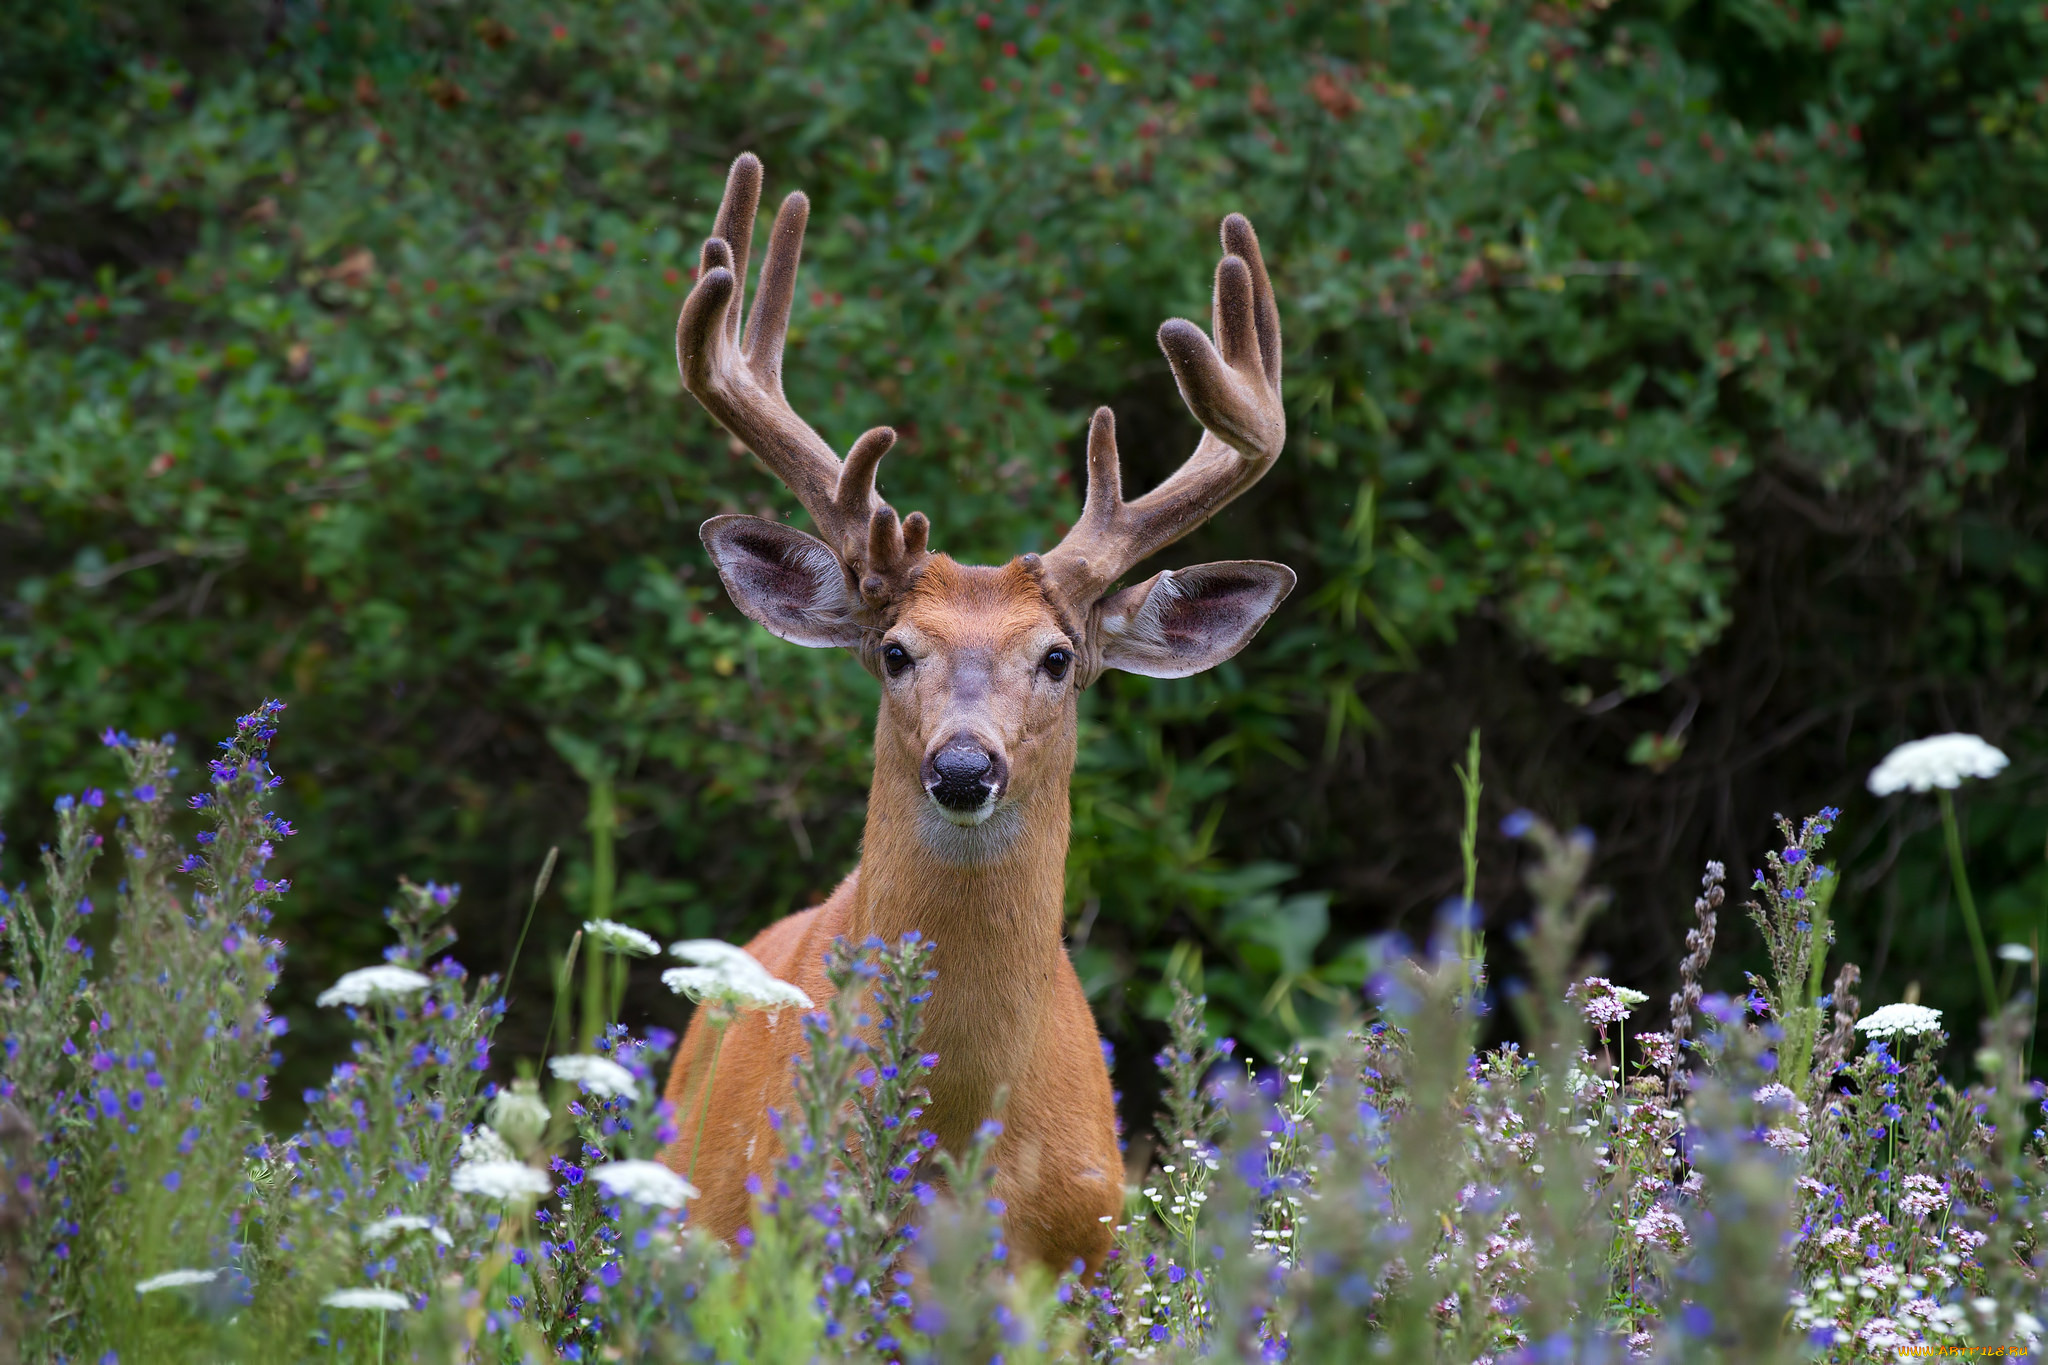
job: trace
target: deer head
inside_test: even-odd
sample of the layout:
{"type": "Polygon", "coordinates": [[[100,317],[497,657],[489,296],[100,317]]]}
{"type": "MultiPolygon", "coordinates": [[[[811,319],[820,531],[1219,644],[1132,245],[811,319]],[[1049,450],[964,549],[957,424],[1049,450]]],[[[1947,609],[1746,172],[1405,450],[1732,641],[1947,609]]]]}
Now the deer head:
{"type": "Polygon", "coordinates": [[[876,468],[896,439],[886,426],[862,434],[843,460],[791,408],[782,389],[783,350],[808,211],[807,197],[794,191],[781,203],[744,330],[742,298],[762,181],[760,161],[745,153],[734,163],[698,278],[678,318],[677,357],[684,387],[794,493],[817,527],[817,537],[763,518],[731,514],[706,521],[700,533],[733,603],[775,635],[803,646],[851,648],[884,688],[877,733],[876,798],[899,800],[932,851],[970,858],[993,842],[1007,842],[1032,809],[1055,802],[1063,843],[1080,693],[1106,668],[1159,677],[1189,676],[1229,658],[1245,645],[1293,587],[1295,574],[1275,562],[1237,561],[1164,571],[1117,591],[1114,584],[1134,566],[1191,531],[1265,475],[1284,444],[1279,318],[1255,234],[1242,215],[1225,218],[1214,288],[1213,340],[1194,323],[1175,318],[1158,336],[1183,397],[1205,432],[1187,463],[1148,495],[1124,501],[1111,410],[1098,408],[1089,427],[1087,491],[1082,516],[1055,550],[994,567],[965,566],[929,549],[930,525],[921,512],[902,518],[875,491],[876,468]]]}

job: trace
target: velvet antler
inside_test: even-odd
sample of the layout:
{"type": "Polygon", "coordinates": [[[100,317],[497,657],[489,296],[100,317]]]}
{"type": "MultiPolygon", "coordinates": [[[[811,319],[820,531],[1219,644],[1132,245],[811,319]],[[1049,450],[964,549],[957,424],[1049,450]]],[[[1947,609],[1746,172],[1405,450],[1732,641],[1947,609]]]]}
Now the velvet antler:
{"type": "Polygon", "coordinates": [[[1221,226],[1224,255],[1215,274],[1212,323],[1215,343],[1194,322],[1175,318],[1162,325],[1157,336],[1188,408],[1206,430],[1193,453],[1180,469],[1149,493],[1127,504],[1123,499],[1113,415],[1107,406],[1096,410],[1089,430],[1087,489],[1082,516],[1062,542],[1043,557],[1046,576],[1070,606],[1084,613],[1130,568],[1193,530],[1262,478],[1275,461],[1285,441],[1279,316],[1255,232],[1243,215],[1230,214],[1221,226]]]}
{"type": "Polygon", "coordinates": [[[897,439],[892,429],[880,426],[863,433],[842,463],[825,440],[793,411],[781,387],[783,354],[809,206],[802,191],[789,193],[776,215],[752,311],[742,335],[741,320],[750,244],[762,188],[762,164],[752,153],[743,153],[731,167],[712,236],[702,245],[700,277],[685,301],[676,328],[677,361],[683,385],[721,425],[751,450],[796,496],[844,567],[869,612],[879,616],[913,582],[927,560],[928,521],[921,512],[902,520],[875,492],[876,467],[897,439]]]}

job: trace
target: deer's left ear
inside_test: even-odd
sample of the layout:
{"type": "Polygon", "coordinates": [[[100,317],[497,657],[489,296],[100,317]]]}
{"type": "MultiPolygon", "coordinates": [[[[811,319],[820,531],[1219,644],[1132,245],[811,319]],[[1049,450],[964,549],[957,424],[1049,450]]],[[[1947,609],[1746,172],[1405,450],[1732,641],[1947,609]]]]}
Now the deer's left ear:
{"type": "Polygon", "coordinates": [[[1100,603],[1101,666],[1163,679],[1190,676],[1229,659],[1245,646],[1293,589],[1297,576],[1284,565],[1262,561],[1229,561],[1164,571],[1141,583],[1123,589],[1100,603]]]}

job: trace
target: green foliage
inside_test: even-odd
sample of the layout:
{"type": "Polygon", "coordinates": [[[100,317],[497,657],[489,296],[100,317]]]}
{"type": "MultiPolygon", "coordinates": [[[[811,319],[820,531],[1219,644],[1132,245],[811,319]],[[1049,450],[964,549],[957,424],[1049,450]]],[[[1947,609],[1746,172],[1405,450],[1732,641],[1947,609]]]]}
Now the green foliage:
{"type": "MultiPolygon", "coordinates": [[[[2026,665],[2036,621],[2001,593],[2048,582],[2048,548],[2014,503],[2044,346],[2044,17],[2037,3],[1627,7],[1317,3],[743,6],[339,3],[187,9],[58,0],[19,17],[0,62],[0,576],[0,809],[42,810],[83,735],[115,721],[187,729],[253,682],[292,700],[305,724],[294,786],[323,882],[296,907],[309,981],[375,945],[368,905],[399,867],[427,862],[470,885],[477,925],[515,922],[539,848],[572,849],[562,884],[586,911],[610,879],[581,853],[588,783],[616,794],[616,911],[661,932],[736,932],[824,892],[855,857],[874,686],[850,661],[775,644],[724,605],[692,534],[711,512],[785,509],[788,499],[675,389],[668,336],[729,157],[747,147],[815,203],[788,373],[793,402],[835,442],[885,420],[903,432],[888,495],[933,516],[940,548],[981,560],[1048,545],[1074,512],[1084,413],[1114,403],[1134,485],[1161,476],[1194,440],[1149,337],[1161,318],[1199,307],[1220,214],[1247,210],[1273,263],[1289,340],[1290,454],[1258,493],[1183,548],[1188,558],[1258,552],[1302,571],[1303,591],[1240,661],[1193,681],[1109,680],[1087,707],[1070,882],[1086,980],[1113,1031],[1168,1008],[1164,977],[1193,977],[1269,1053],[1363,974],[1359,954],[1327,939],[1333,893],[1354,916],[1355,817],[1317,803],[1378,721],[1367,695],[1475,618],[1498,623],[1582,697],[1640,695],[1680,676],[1729,630],[1746,489],[1831,517],[1874,507],[1894,552],[1968,567],[1968,609],[1915,611],[1904,674],[1945,678],[2026,665]],[[1244,791],[1288,794],[1263,843],[1241,837],[1244,791]],[[1305,862],[1337,889],[1288,888],[1305,862]]],[[[1656,732],[1638,757],[1661,774],[1684,742],[1656,732]]]]}

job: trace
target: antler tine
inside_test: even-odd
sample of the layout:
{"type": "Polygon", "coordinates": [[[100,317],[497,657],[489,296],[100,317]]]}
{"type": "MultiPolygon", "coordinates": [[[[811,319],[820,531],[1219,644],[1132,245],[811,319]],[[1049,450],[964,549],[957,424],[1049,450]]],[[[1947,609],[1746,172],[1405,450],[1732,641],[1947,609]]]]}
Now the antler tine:
{"type": "Polygon", "coordinates": [[[1081,518],[1060,544],[1043,558],[1047,573],[1073,606],[1085,610],[1135,564],[1191,532],[1259,480],[1276,460],[1285,438],[1285,416],[1281,401],[1281,338],[1277,308],[1255,233],[1243,215],[1231,214],[1221,226],[1224,255],[1216,270],[1212,309],[1214,342],[1193,322],[1173,318],[1160,327],[1159,340],[1184,400],[1206,430],[1188,461],[1155,489],[1130,503],[1122,501],[1113,415],[1099,408],[1090,424],[1088,488],[1081,518]]]}
{"type": "Polygon", "coordinates": [[[882,608],[922,569],[929,523],[918,513],[901,523],[874,490],[876,468],[897,437],[885,426],[863,434],[844,463],[787,402],[782,381],[784,351],[809,209],[807,196],[795,190],[784,199],[771,231],[752,308],[741,327],[747,263],[762,184],[761,162],[745,152],[732,164],[712,236],[702,246],[699,278],[682,307],[677,326],[677,361],[684,387],[790,489],[876,609],[882,608]],[[880,578],[876,593],[868,593],[868,581],[880,578]]]}

